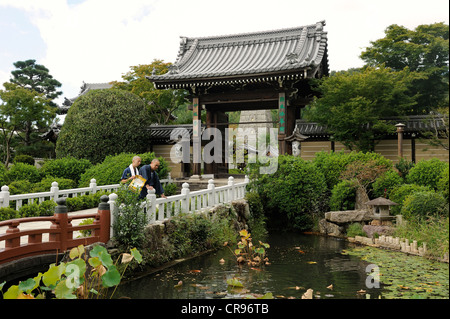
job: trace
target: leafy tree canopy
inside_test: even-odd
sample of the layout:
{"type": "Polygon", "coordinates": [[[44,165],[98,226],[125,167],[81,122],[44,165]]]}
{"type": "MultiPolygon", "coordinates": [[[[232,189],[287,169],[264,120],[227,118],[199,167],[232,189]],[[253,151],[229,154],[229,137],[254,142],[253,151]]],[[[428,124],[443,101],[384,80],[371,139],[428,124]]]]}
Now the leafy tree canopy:
{"type": "Polygon", "coordinates": [[[389,68],[366,67],[358,71],[354,70],[339,72],[333,76],[319,80],[317,89],[322,96],[314,100],[304,111],[304,116],[307,120],[316,122],[327,127],[328,132],[333,136],[334,140],[341,142],[350,150],[369,151],[373,150],[377,139],[381,139],[384,134],[395,131],[395,127],[384,118],[399,116],[410,113],[416,104],[415,97],[409,95],[409,89],[413,81],[421,77],[407,68],[396,72],[389,68]]]}
{"type": "MultiPolygon", "coordinates": [[[[15,84],[24,88],[30,89],[43,94],[49,99],[53,100],[63,93],[57,90],[62,84],[50,75],[49,71],[46,67],[42,65],[36,64],[36,60],[31,59],[24,61],[18,61],[12,64],[18,69],[11,72],[13,77],[10,82],[15,84]]],[[[52,106],[56,106],[54,103],[52,106]]]]}
{"type": "Polygon", "coordinates": [[[167,72],[170,65],[170,63],[165,63],[161,60],[154,60],[151,64],[134,66],[129,67],[131,70],[122,76],[125,82],[120,82],[116,81],[112,82],[114,88],[129,91],[137,95],[144,100],[151,117],[152,122],[160,124],[168,124],[171,120],[172,113],[185,104],[185,97],[187,93],[185,90],[174,90],[170,89],[166,90],[161,90],[155,89],[153,83],[146,78],[146,76],[163,74],[167,72]]]}
{"type": "Polygon", "coordinates": [[[80,159],[87,159],[95,164],[101,162],[107,156],[127,152],[137,153],[147,151],[145,126],[149,121],[149,116],[144,103],[137,95],[122,90],[111,89],[109,90],[93,90],[78,98],[70,108],[58,138],[56,148],[56,154],[58,158],[70,156],[80,159]]]}
{"type": "Polygon", "coordinates": [[[446,107],[448,107],[449,67],[449,26],[441,22],[428,25],[420,25],[414,30],[410,30],[404,27],[393,24],[386,29],[384,38],[371,42],[371,46],[361,53],[361,58],[370,66],[379,66],[383,65],[397,71],[400,71],[407,67],[412,71],[419,72],[426,76],[414,82],[412,90],[413,94],[419,93],[416,113],[427,113],[432,109],[441,106],[447,102],[446,107]]]}

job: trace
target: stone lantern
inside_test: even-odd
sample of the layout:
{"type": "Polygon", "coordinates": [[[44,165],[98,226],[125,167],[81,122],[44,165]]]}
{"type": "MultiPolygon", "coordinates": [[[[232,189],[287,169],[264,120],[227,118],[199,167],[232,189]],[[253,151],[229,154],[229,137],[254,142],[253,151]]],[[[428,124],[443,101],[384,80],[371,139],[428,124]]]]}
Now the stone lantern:
{"type": "Polygon", "coordinates": [[[396,217],[390,216],[390,206],[397,205],[399,205],[398,204],[390,200],[383,197],[379,197],[377,198],[372,200],[365,203],[365,204],[373,207],[373,211],[374,219],[383,220],[389,220],[394,218],[396,217]]]}
{"type": "Polygon", "coordinates": [[[295,156],[300,156],[301,150],[301,142],[308,138],[308,136],[306,136],[300,133],[297,126],[296,125],[292,135],[289,136],[285,138],[285,141],[290,142],[291,142],[292,146],[292,155],[295,156]]]}

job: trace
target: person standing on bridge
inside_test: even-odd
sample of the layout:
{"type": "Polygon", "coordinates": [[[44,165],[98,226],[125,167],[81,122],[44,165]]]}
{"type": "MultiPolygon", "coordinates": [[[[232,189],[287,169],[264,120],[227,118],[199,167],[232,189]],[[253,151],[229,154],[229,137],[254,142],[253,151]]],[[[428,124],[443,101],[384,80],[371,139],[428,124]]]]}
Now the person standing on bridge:
{"type": "Polygon", "coordinates": [[[138,156],[134,156],[132,160],[132,162],[123,172],[121,179],[121,183],[126,183],[136,178],[137,175],[140,175],[138,167],[141,163],[141,158],[138,156]]]}
{"type": "Polygon", "coordinates": [[[145,198],[148,193],[148,190],[154,189],[156,194],[159,194],[163,198],[167,198],[164,194],[164,190],[160,182],[158,174],[156,172],[160,165],[160,161],[157,159],[153,159],[149,165],[145,165],[140,169],[142,177],[146,179],[145,184],[141,191],[139,198],[145,198]]]}

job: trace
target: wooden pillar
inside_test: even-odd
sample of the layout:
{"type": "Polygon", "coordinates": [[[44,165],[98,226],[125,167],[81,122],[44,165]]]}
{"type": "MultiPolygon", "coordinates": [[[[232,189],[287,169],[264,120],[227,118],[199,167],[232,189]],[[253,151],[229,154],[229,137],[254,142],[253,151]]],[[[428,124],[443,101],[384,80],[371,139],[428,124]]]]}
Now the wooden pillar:
{"type": "Polygon", "coordinates": [[[403,157],[403,134],[405,125],[401,123],[394,125],[397,127],[398,141],[398,157],[401,158],[403,157]]]}
{"type": "Polygon", "coordinates": [[[200,102],[198,97],[194,97],[193,100],[193,175],[199,178],[201,174],[201,113],[200,102]]]}
{"type": "Polygon", "coordinates": [[[284,140],[286,136],[286,120],[287,116],[286,103],[285,95],[284,91],[279,93],[278,102],[279,126],[278,132],[279,150],[279,154],[281,155],[286,154],[286,141],[284,140]]]}
{"type": "MultiPolygon", "coordinates": [[[[296,111],[296,107],[292,106],[290,106],[288,100],[286,103],[286,131],[286,136],[290,136],[293,134],[295,127],[296,115],[295,117],[296,111]]],[[[287,141],[286,146],[286,154],[292,155],[292,143],[287,141]]]]}

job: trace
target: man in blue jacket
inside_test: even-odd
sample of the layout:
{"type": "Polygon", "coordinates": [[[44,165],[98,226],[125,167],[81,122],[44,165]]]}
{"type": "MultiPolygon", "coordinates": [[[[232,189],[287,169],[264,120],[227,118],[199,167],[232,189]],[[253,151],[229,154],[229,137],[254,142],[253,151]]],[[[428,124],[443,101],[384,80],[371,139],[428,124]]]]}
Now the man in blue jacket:
{"type": "Polygon", "coordinates": [[[158,174],[156,172],[160,165],[160,161],[157,159],[153,159],[150,165],[145,165],[139,170],[142,177],[146,179],[145,184],[140,193],[139,198],[145,198],[148,193],[148,190],[155,189],[155,193],[161,195],[162,198],[167,198],[164,194],[164,190],[160,182],[158,174]]]}

